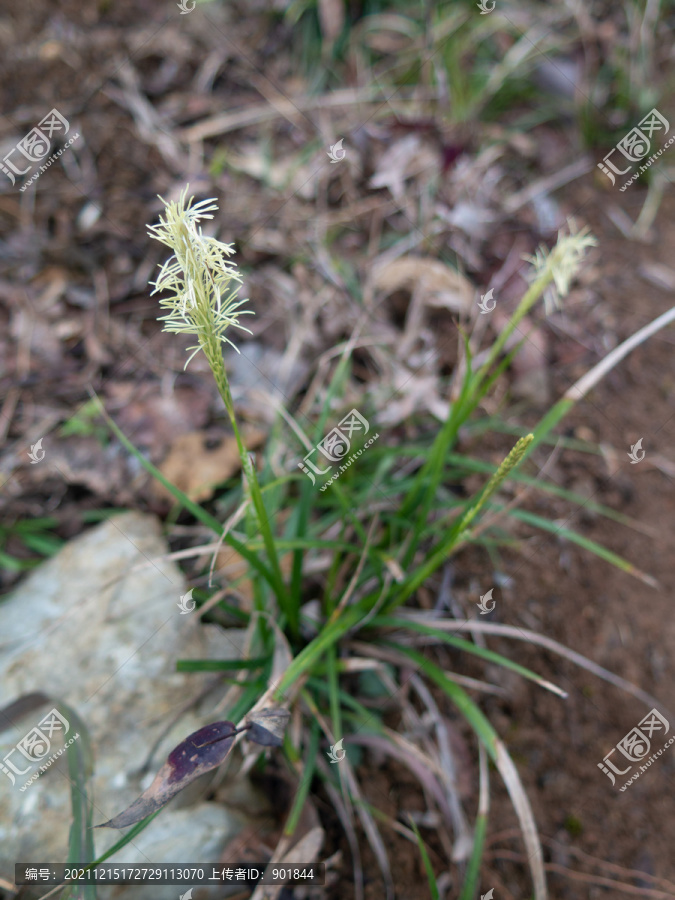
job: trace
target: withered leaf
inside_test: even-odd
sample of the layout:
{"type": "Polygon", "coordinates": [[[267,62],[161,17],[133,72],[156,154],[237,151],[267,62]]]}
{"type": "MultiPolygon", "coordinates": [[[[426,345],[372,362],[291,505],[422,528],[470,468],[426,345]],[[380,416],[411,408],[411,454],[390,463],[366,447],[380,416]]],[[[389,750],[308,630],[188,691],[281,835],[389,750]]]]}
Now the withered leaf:
{"type": "MultiPolygon", "coordinates": [[[[203,432],[191,432],[186,434],[180,434],[173,440],[169,453],[160,466],[160,470],[170,482],[181,489],[193,500],[199,502],[212,498],[216,485],[229,478],[240,470],[241,464],[237,442],[234,436],[227,436],[214,450],[207,447],[207,434],[203,432]]],[[[260,429],[244,428],[243,440],[248,450],[255,450],[265,442],[266,433],[260,429]]],[[[159,497],[173,498],[169,491],[157,482],[153,490],[159,497]]]]}
{"type": "Polygon", "coordinates": [[[119,828],[134,824],[163,806],[186,786],[203,774],[219,766],[225,759],[232,748],[237,729],[233,723],[228,721],[220,721],[204,727],[193,733],[173,749],[152,783],[134,803],[117,816],[97,827],[119,828]]]}
{"type": "Polygon", "coordinates": [[[271,746],[280,747],[283,742],[283,738],[286,726],[290,713],[282,708],[266,708],[251,714],[247,718],[248,727],[247,734],[248,739],[262,746],[271,746]]]}

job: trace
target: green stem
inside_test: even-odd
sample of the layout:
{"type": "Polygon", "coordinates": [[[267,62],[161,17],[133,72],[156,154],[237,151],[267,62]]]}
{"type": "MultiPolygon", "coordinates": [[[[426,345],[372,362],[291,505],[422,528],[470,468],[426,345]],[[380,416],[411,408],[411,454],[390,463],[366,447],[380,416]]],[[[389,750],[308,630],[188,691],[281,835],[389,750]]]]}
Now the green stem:
{"type": "Polygon", "coordinates": [[[471,524],[480,510],[514,469],[522,462],[534,440],[534,436],[530,434],[519,440],[490,479],[485,487],[469,505],[464,513],[449,530],[445,538],[441,539],[425,561],[402,586],[399,591],[382,609],[388,613],[405,602],[453,552],[461,535],[471,524]]]}
{"type": "Polygon", "coordinates": [[[509,322],[500,333],[490,348],[487,358],[474,377],[473,394],[477,391],[487,373],[504,348],[508,340],[522,320],[534,305],[553,278],[552,274],[548,268],[532,284],[524,295],[509,322]]]}
{"type": "Polygon", "coordinates": [[[274,588],[281,610],[287,618],[293,634],[298,634],[299,620],[297,605],[292,604],[284,583],[273,534],[270,525],[270,518],[267,513],[254,466],[240,434],[235,414],[234,405],[223,360],[220,342],[210,335],[203,348],[231,423],[237,444],[244,474],[246,478],[266,552],[272,571],[274,582],[274,588]]]}

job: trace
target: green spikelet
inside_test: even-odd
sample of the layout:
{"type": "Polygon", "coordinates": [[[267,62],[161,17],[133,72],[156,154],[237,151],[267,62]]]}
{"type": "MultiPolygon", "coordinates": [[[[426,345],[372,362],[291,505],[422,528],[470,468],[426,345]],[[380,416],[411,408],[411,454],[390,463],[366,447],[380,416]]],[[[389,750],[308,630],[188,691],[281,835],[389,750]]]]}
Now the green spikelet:
{"type": "Polygon", "coordinates": [[[524,437],[520,438],[488,482],[485,488],[475,503],[464,513],[458,529],[458,534],[464,532],[470,525],[478,513],[489,499],[498,489],[511,472],[518,466],[530,445],[534,439],[534,435],[530,433],[524,437]]]}

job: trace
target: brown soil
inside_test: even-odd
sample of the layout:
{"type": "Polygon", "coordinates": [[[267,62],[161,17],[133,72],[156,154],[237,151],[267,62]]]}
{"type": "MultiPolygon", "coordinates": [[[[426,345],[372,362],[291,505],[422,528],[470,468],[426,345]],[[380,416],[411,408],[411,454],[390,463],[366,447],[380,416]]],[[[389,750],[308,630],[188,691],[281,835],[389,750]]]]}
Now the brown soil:
{"type": "MultiPolygon", "coordinates": [[[[503,593],[496,589],[496,621],[545,634],[657,697],[661,711],[675,710],[674,675],[675,627],[670,609],[675,581],[672,563],[675,505],[672,478],[648,464],[650,455],[660,454],[671,460],[675,427],[673,337],[667,330],[631,354],[563,423],[563,433],[617,448],[618,456],[608,464],[602,457],[565,449],[550,475],[560,486],[582,493],[631,517],[655,532],[647,535],[548,498],[539,504],[539,511],[614,551],[655,578],[660,586],[654,589],[572,544],[546,536],[528,537],[519,553],[507,555],[504,570],[514,581],[503,593]],[[641,436],[647,455],[641,463],[631,464],[626,452],[641,436]]],[[[532,806],[544,846],[551,897],[560,900],[624,896],[612,879],[675,897],[675,889],[653,883],[648,876],[675,881],[675,829],[671,790],[675,790],[675,754],[665,754],[623,793],[619,788],[626,782],[618,775],[614,787],[598,767],[607,752],[649,712],[641,702],[554,654],[519,641],[489,638],[487,645],[535,671],[569,692],[563,701],[515,676],[498,675],[497,681],[511,690],[508,702],[494,697],[480,703],[514,758],[532,806]]],[[[646,246],[623,239],[601,213],[606,197],[590,186],[569,199],[570,208],[582,209],[600,243],[602,256],[595,288],[617,321],[620,341],[671,307],[668,293],[645,282],[637,272],[648,261],[670,265],[675,254],[674,201],[664,203],[655,227],[654,243],[646,246]]],[[[491,771],[492,803],[482,890],[493,887],[499,900],[520,900],[531,895],[524,851],[512,805],[497,771],[491,771]]],[[[397,809],[420,809],[419,791],[406,770],[396,765],[373,769],[364,764],[360,772],[369,799],[394,816],[397,809]]],[[[422,863],[412,846],[388,833],[394,880],[401,896],[415,900],[429,897],[422,863]]],[[[492,571],[483,554],[467,553],[456,559],[462,585],[477,577],[482,585],[490,584],[492,571]]],[[[587,353],[570,365],[552,365],[555,396],[559,396],[596,360],[587,353]]],[[[457,655],[438,653],[437,658],[451,669],[480,677],[482,671],[457,655]]],[[[367,894],[369,900],[382,897],[382,884],[376,881],[367,894]]],[[[421,830],[430,847],[440,849],[431,830],[421,830]]],[[[634,194],[632,214],[638,213],[645,194],[634,194]]],[[[432,861],[442,871],[445,857],[440,851],[432,861]]],[[[449,871],[456,891],[459,870],[449,871]]],[[[475,791],[478,772],[471,771],[475,791]]]]}

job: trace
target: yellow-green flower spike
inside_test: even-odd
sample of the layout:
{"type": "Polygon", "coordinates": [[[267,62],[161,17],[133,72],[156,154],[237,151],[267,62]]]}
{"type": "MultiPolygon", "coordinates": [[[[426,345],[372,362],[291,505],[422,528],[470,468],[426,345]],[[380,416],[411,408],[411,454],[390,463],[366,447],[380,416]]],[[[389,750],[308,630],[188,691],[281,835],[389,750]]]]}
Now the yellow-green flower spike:
{"type": "Polygon", "coordinates": [[[579,268],[587,249],[596,245],[597,241],[586,226],[579,231],[573,219],[569,221],[569,234],[565,235],[561,229],[558,234],[557,244],[550,251],[542,245],[533,256],[523,257],[534,266],[534,279],[546,274],[553,280],[555,287],[551,286],[545,292],[546,310],[549,314],[554,306],[559,306],[559,299],[565,297],[569,291],[570,285],[579,268]]]}
{"type": "MultiPolygon", "coordinates": [[[[204,235],[198,223],[203,219],[213,219],[211,213],[218,209],[212,198],[193,204],[193,196],[187,200],[188,185],[181,194],[178,202],[167,202],[160,197],[166,208],[157,225],[149,226],[148,235],[172,249],[174,253],[162,266],[156,280],[152,294],[162,291],[171,291],[172,295],[159,299],[160,307],[169,311],[167,315],[160,317],[165,331],[190,334],[197,338],[198,344],[189,348],[193,352],[187,361],[185,367],[201,348],[208,356],[220,351],[220,343],[225,342],[237,349],[225,334],[230,325],[248,331],[238,320],[239,316],[253,313],[240,307],[248,301],[236,299],[242,280],[235,264],[228,262],[227,257],[234,252],[232,246],[204,235]]],[[[215,360],[209,359],[212,368],[215,360]]]]}

